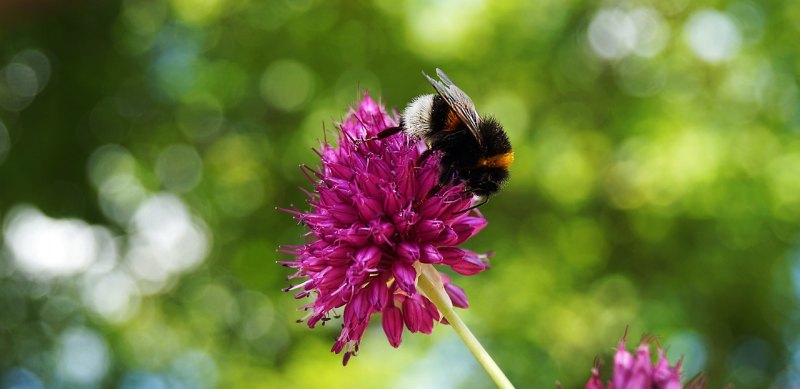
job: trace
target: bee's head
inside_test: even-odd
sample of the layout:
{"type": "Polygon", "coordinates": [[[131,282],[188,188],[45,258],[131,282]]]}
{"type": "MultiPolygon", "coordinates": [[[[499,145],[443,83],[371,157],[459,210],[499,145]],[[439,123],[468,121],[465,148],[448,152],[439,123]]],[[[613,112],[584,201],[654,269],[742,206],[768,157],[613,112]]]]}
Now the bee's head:
{"type": "Polygon", "coordinates": [[[499,191],[501,185],[508,177],[508,170],[503,168],[479,168],[471,171],[466,182],[469,190],[474,194],[481,197],[487,197],[499,191]]]}

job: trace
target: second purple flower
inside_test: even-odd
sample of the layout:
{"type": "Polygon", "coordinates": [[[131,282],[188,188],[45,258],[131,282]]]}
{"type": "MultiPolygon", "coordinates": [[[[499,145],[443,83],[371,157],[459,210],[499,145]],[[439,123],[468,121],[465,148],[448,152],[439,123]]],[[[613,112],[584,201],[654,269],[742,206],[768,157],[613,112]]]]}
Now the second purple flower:
{"type": "MultiPolygon", "coordinates": [[[[317,152],[321,160],[320,168],[302,167],[316,190],[308,193],[311,210],[305,212],[289,210],[299,222],[308,228],[306,245],[282,246],[281,252],[294,256],[294,260],[279,263],[298,270],[290,278],[300,282],[286,289],[296,291],[295,298],[313,298],[304,308],[308,313],[304,318],[310,328],[335,316],[335,309],[342,307],[343,328],[331,351],[344,353],[343,364],[358,351],[359,344],[373,314],[381,312],[383,329],[391,346],[399,347],[405,326],[410,332],[431,333],[434,323],[442,320],[442,315],[429,299],[417,291],[415,262],[444,265],[463,275],[473,275],[488,268],[487,257],[458,247],[485,227],[487,222],[479,212],[463,213],[471,206],[472,197],[459,183],[437,187],[440,171],[436,152],[422,161],[420,157],[425,148],[424,142],[401,133],[381,140],[362,141],[398,123],[367,95],[356,109],[352,110],[339,126],[338,147],[325,142],[317,152]]],[[[444,287],[454,306],[464,308],[468,306],[465,291],[451,283],[448,276],[441,274],[444,287]]]]}
{"type": "Polygon", "coordinates": [[[657,348],[658,358],[654,366],[652,362],[649,343],[653,342],[653,338],[649,336],[644,337],[641,343],[633,354],[626,350],[626,339],[624,335],[618,344],[614,359],[613,370],[611,380],[605,386],[600,377],[600,369],[596,365],[592,370],[592,376],[585,385],[585,389],[705,389],[705,381],[701,375],[691,380],[684,385],[681,384],[681,360],[672,366],[667,359],[664,350],[659,347],[657,348]]]}

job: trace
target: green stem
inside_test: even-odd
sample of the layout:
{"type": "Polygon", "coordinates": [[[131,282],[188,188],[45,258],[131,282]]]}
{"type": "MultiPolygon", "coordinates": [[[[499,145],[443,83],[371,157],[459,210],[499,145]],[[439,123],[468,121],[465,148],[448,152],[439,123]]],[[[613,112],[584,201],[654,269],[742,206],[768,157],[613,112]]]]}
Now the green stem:
{"type": "Polygon", "coordinates": [[[451,301],[444,288],[438,272],[432,265],[416,262],[415,267],[419,276],[417,285],[424,295],[433,302],[462,340],[467,347],[499,388],[504,389],[513,389],[514,387],[495,362],[462,320],[455,311],[451,301]]]}

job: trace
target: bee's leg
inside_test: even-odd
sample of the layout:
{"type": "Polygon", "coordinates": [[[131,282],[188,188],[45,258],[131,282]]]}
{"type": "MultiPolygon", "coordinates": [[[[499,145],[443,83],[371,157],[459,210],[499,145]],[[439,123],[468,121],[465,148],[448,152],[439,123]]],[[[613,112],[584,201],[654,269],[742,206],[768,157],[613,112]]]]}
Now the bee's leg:
{"type": "MultiPolygon", "coordinates": [[[[428,192],[428,198],[434,195],[444,188],[444,186],[452,184],[455,178],[455,168],[448,166],[443,166],[442,165],[438,183],[428,192]]],[[[430,150],[427,149],[428,155],[430,150]]]]}
{"type": "Polygon", "coordinates": [[[440,173],[439,180],[439,186],[447,184],[452,183],[456,180],[457,174],[456,169],[452,166],[442,166],[442,169],[440,173]]]}
{"type": "MultiPolygon", "coordinates": [[[[419,207],[423,203],[424,199],[430,198],[437,194],[443,187],[446,183],[441,178],[442,176],[440,175],[440,179],[428,192],[424,198],[419,200],[414,206],[415,209],[419,207]]],[[[424,162],[419,162],[419,161],[423,161],[431,154],[431,150],[429,149],[422,154],[418,160],[418,164],[423,166],[424,162]]],[[[449,171],[451,169],[444,169],[449,171]]],[[[420,169],[420,166],[416,167],[420,169]]]]}
{"type": "Polygon", "coordinates": [[[425,162],[430,155],[432,154],[432,150],[430,149],[426,149],[420,156],[417,160],[417,166],[424,166],[425,162]]]}
{"type": "Polygon", "coordinates": [[[392,127],[385,129],[378,133],[376,137],[375,138],[379,139],[383,139],[396,134],[402,131],[404,127],[400,126],[395,126],[397,127],[392,127]]]}
{"type": "Polygon", "coordinates": [[[442,185],[441,184],[437,184],[428,192],[427,197],[431,197],[437,193],[442,189],[442,185]]]}
{"type": "Polygon", "coordinates": [[[489,197],[487,196],[485,197],[483,197],[482,201],[479,203],[466,209],[461,211],[455,212],[452,214],[460,214],[468,212],[481,206],[485,204],[489,201],[489,197]]]}
{"type": "Polygon", "coordinates": [[[396,134],[403,130],[403,126],[398,126],[394,127],[390,127],[383,130],[376,135],[376,136],[359,140],[361,142],[363,142],[383,139],[396,134]]]}

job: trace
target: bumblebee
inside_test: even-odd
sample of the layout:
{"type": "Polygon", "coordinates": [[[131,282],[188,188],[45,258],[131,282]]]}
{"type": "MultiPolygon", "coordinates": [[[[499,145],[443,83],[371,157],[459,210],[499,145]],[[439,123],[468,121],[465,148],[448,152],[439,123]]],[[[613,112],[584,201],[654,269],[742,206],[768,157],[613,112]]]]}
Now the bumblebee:
{"type": "Polygon", "coordinates": [[[473,101],[440,69],[435,69],[440,81],[435,80],[423,72],[423,75],[435,89],[437,94],[420,95],[410,102],[401,115],[399,126],[385,129],[378,134],[376,138],[381,139],[401,132],[424,139],[429,148],[421,158],[425,158],[433,151],[441,152],[441,173],[439,179],[439,186],[455,181],[464,183],[467,191],[478,197],[481,202],[472,209],[485,203],[489,197],[498,191],[503,183],[508,179],[508,170],[515,158],[508,137],[501,124],[491,117],[481,117],[475,108],[473,101]]]}

